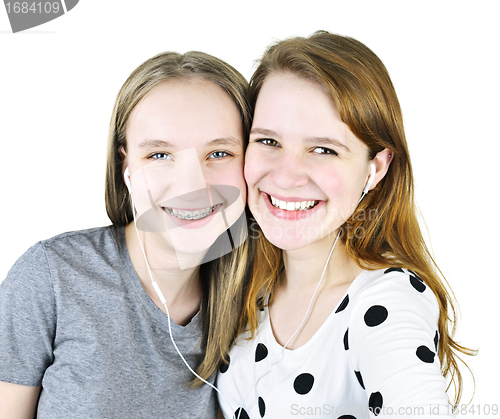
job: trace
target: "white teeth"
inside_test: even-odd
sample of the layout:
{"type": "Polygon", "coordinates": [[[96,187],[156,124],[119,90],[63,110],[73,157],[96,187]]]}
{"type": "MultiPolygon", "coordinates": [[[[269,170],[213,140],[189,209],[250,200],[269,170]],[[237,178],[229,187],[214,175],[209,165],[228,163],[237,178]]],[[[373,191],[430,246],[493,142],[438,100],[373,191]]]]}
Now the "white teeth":
{"type": "Polygon", "coordinates": [[[272,205],[277,208],[288,211],[304,210],[308,210],[315,206],[319,201],[282,201],[270,195],[269,195],[272,205]]]}
{"type": "Polygon", "coordinates": [[[212,207],[208,207],[203,209],[191,211],[165,207],[163,207],[165,211],[174,216],[181,219],[186,220],[196,220],[204,218],[211,214],[217,207],[219,205],[215,205],[212,207]]]}

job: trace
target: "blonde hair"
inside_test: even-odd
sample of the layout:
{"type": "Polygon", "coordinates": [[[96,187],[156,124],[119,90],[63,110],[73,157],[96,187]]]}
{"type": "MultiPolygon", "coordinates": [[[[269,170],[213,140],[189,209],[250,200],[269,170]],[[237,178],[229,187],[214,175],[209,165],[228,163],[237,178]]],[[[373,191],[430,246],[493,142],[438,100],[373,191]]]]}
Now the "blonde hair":
{"type": "MultiPolygon", "coordinates": [[[[324,87],[337,106],[342,120],[361,141],[367,145],[370,159],[386,148],[392,150],[393,158],[386,176],[364,199],[342,227],[342,239],[345,243],[349,255],[363,269],[370,270],[392,267],[411,269],[432,289],[438,300],[440,311],[438,325],[440,338],[438,351],[444,377],[450,375],[456,391],[455,403],[459,402],[462,392],[462,378],[457,363],[457,352],[474,356],[475,351],[465,348],[453,340],[456,324],[456,315],[453,298],[448,290],[447,283],[425,244],[419,225],[415,206],[412,168],[404,131],[402,115],[398,99],[387,70],[379,58],[365,45],[354,39],[322,31],[318,31],[308,38],[296,37],[279,42],[267,49],[250,81],[249,99],[252,110],[264,81],[270,74],[289,73],[313,81],[324,87]],[[378,217],[363,217],[369,211],[374,211],[378,217]]],[[[252,280],[248,290],[243,316],[253,334],[257,327],[257,315],[259,302],[264,294],[272,294],[277,285],[279,276],[284,269],[282,253],[260,233],[253,267],[252,280]]]]}
{"type": "MultiPolygon", "coordinates": [[[[111,221],[114,225],[124,226],[133,221],[130,197],[123,179],[123,158],[120,149],[127,150],[126,132],[128,119],[132,111],[142,98],[155,87],[168,81],[199,79],[211,82],[223,88],[233,100],[239,110],[245,140],[252,121],[247,99],[248,83],[240,73],[222,60],[202,52],[192,51],[184,54],[173,52],[161,53],[144,62],[130,75],[118,93],[113,110],[109,129],[105,193],[106,210],[111,221]]],[[[247,241],[232,252],[213,261],[203,264],[199,270],[202,281],[202,307],[201,311],[203,328],[201,345],[205,352],[202,360],[196,371],[202,378],[207,379],[215,372],[221,361],[225,359],[239,327],[237,323],[243,300],[245,288],[249,245],[247,241]]],[[[192,388],[204,384],[197,378],[191,382],[192,388]]],[[[235,243],[243,242],[234,236],[235,243]]]]}
{"type": "Polygon", "coordinates": [[[122,155],[120,149],[127,150],[126,134],[127,122],[131,112],[140,100],[155,87],[163,83],[174,80],[187,80],[196,78],[212,82],[225,90],[233,100],[238,108],[242,119],[244,138],[247,138],[251,122],[251,115],[248,104],[247,97],[248,83],[242,75],[230,65],[219,59],[208,54],[196,51],[184,53],[168,52],[161,53],[149,59],[139,66],[128,78],[120,90],[117,96],[111,118],[108,139],[107,162],[105,190],[106,212],[114,225],[126,225],[133,220],[129,194],[122,177],[122,155]]]}

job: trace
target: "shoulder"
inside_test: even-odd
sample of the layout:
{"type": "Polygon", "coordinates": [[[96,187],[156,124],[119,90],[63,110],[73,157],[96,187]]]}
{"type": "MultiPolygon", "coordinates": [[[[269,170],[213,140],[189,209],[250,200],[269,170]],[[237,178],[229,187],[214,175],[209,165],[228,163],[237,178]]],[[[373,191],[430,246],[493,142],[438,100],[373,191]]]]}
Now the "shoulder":
{"type": "Polygon", "coordinates": [[[401,268],[389,268],[385,269],[372,271],[364,271],[362,277],[354,293],[357,301],[361,302],[367,300],[372,300],[377,298],[390,299],[402,299],[405,301],[419,301],[437,305],[437,300],[433,292],[416,273],[410,270],[401,268]]]}
{"type": "Polygon", "coordinates": [[[118,254],[120,246],[125,246],[124,239],[123,227],[108,226],[78,231],[67,232],[36,243],[25,252],[14,264],[2,284],[14,281],[24,281],[40,283],[42,277],[50,277],[56,271],[67,265],[89,263],[118,254]]]}
{"type": "Polygon", "coordinates": [[[111,261],[117,259],[121,249],[125,247],[125,239],[123,227],[115,226],[107,226],[77,231],[67,232],[40,242],[50,262],[68,264],[72,264],[72,261],[77,261],[86,260],[88,264],[105,259],[111,261]]]}
{"type": "Polygon", "coordinates": [[[46,249],[50,249],[54,250],[66,248],[97,247],[101,247],[120,240],[120,233],[123,233],[123,227],[116,226],[112,226],[100,227],[63,233],[39,242],[42,247],[46,249]]]}
{"type": "Polygon", "coordinates": [[[422,326],[435,328],[439,318],[439,305],[436,297],[432,290],[412,271],[399,268],[390,268],[381,270],[364,272],[356,288],[351,295],[352,307],[351,322],[370,328],[383,323],[390,324],[394,322],[407,325],[418,323],[422,326]]]}

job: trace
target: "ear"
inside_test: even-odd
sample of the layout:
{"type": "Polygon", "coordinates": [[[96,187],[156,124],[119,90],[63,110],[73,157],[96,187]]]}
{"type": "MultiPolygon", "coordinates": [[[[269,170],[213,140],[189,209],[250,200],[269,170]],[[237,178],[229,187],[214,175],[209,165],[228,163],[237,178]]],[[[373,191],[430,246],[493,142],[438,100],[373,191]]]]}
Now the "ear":
{"type": "Polygon", "coordinates": [[[121,157],[122,161],[122,167],[121,171],[122,173],[122,177],[125,181],[124,176],[124,172],[127,167],[128,167],[128,163],[127,154],[125,150],[124,146],[120,146],[119,149],[119,153],[121,157]]]}
{"type": "Polygon", "coordinates": [[[375,165],[376,172],[372,183],[370,187],[370,190],[374,189],[379,182],[383,179],[386,174],[388,170],[394,154],[392,151],[386,148],[375,156],[371,162],[375,165]]]}

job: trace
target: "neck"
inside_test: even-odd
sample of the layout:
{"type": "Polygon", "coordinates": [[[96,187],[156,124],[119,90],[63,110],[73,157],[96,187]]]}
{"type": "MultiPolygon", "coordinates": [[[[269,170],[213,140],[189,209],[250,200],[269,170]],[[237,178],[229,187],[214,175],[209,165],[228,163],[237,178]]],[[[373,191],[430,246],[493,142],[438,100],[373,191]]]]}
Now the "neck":
{"type": "Polygon", "coordinates": [[[201,303],[202,296],[200,280],[200,269],[199,265],[204,255],[187,256],[183,259],[182,266],[191,266],[185,269],[181,269],[178,255],[173,248],[168,245],[159,233],[147,233],[139,231],[140,238],[151,271],[150,275],[133,222],[125,227],[125,237],[130,257],[135,270],[145,290],[158,307],[166,312],[165,308],[153,287],[151,276],[156,281],[166,300],[170,317],[179,325],[186,325],[198,311],[201,303]],[[185,259],[189,257],[189,264],[185,259]]]}
{"type": "MultiPolygon", "coordinates": [[[[295,292],[300,292],[315,289],[322,276],[328,257],[337,236],[337,232],[317,242],[311,244],[303,248],[291,250],[287,250],[283,252],[285,271],[284,277],[280,287],[284,290],[295,292]]],[[[341,285],[347,282],[351,282],[361,271],[357,264],[349,257],[344,242],[339,238],[336,244],[325,271],[321,287],[322,289],[341,285]]]]}

